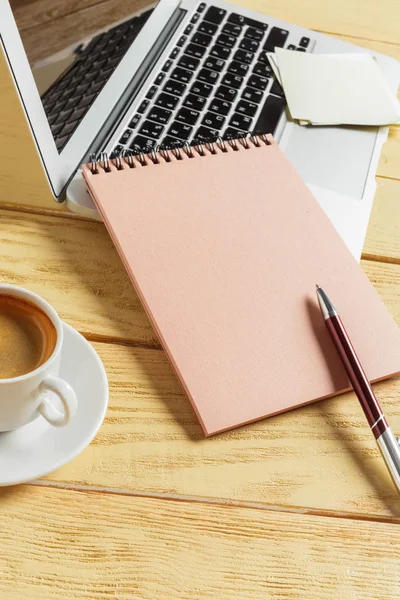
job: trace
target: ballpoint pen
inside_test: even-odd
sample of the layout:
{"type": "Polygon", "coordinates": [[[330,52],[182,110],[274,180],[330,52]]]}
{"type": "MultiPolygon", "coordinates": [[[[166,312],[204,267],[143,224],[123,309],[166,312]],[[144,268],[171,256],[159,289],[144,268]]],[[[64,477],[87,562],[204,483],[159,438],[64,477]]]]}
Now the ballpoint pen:
{"type": "Polygon", "coordinates": [[[400,493],[400,441],[393,433],[387,422],[376,397],[359,360],[343,324],[335,308],[324,291],[317,284],[317,295],[321,311],[327,327],[347,374],[354,391],[357,396],[387,467],[398,492],[400,493]]]}

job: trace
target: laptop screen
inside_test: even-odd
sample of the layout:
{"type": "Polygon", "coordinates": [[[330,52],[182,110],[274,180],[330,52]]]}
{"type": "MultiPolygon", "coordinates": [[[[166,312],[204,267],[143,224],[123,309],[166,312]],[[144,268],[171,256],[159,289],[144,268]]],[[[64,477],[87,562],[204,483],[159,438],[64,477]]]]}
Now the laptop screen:
{"type": "Polygon", "coordinates": [[[57,15],[40,12],[36,16],[36,27],[33,13],[28,17],[25,3],[20,0],[10,0],[11,7],[35,80],[58,152],[62,151],[84,117],[152,13],[153,8],[145,7],[138,14],[117,18],[98,7],[89,8],[76,13],[64,14],[61,2],[56,9],[57,15]]]}

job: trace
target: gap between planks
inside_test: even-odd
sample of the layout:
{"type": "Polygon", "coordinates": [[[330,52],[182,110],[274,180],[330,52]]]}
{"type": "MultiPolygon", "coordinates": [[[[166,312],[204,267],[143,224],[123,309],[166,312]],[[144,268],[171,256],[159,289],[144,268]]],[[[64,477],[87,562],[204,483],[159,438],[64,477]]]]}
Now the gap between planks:
{"type": "Polygon", "coordinates": [[[280,513],[299,514],[311,516],[372,522],[375,523],[400,524],[400,517],[389,517],[341,511],[323,510],[286,505],[273,505],[255,502],[198,496],[194,495],[190,496],[178,494],[171,494],[159,492],[145,492],[122,488],[104,487],[92,485],[78,484],[54,481],[45,479],[41,479],[28,482],[24,485],[30,486],[89,493],[100,493],[110,495],[135,497],[162,500],[174,502],[186,502],[196,504],[204,504],[221,507],[225,506],[239,508],[245,508],[280,513]]]}

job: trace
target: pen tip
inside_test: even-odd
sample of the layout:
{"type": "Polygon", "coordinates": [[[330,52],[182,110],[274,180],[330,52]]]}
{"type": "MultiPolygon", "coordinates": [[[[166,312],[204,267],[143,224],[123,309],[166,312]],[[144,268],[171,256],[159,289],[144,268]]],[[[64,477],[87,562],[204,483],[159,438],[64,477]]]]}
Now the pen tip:
{"type": "Polygon", "coordinates": [[[321,288],[320,287],[317,283],[316,285],[316,288],[317,290],[321,288]]]}

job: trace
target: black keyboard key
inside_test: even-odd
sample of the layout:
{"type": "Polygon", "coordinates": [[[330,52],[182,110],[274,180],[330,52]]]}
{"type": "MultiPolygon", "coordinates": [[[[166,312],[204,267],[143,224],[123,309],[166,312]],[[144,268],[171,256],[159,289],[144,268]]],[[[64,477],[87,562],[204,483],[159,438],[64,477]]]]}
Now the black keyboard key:
{"type": "Polygon", "coordinates": [[[258,51],[259,46],[259,42],[250,38],[243,38],[239,45],[239,48],[253,53],[258,51]]]}
{"type": "Polygon", "coordinates": [[[284,92],[278,80],[276,79],[275,79],[270,91],[270,93],[275,95],[277,96],[284,97],[284,92]]]}
{"type": "Polygon", "coordinates": [[[241,87],[244,78],[239,75],[235,75],[230,73],[226,73],[223,78],[221,82],[224,85],[238,89],[241,87]]]}
{"type": "Polygon", "coordinates": [[[238,49],[240,50],[237,50],[233,58],[237,61],[242,62],[246,64],[251,64],[254,58],[254,54],[251,52],[246,51],[242,49],[238,49]]]}
{"type": "Polygon", "coordinates": [[[167,135],[162,141],[162,146],[168,149],[173,148],[178,148],[183,146],[185,142],[176,138],[167,135]]]}
{"type": "Polygon", "coordinates": [[[263,96],[263,92],[259,90],[254,88],[246,87],[243,93],[242,94],[242,99],[244,99],[251,102],[258,103],[262,100],[263,96]]]}
{"type": "Polygon", "coordinates": [[[289,44],[287,47],[288,50],[296,50],[296,46],[292,44],[289,44]]]}
{"type": "Polygon", "coordinates": [[[222,115],[226,115],[228,114],[231,107],[231,103],[227,101],[216,98],[214,98],[208,107],[209,110],[217,113],[222,115]]]}
{"type": "Polygon", "coordinates": [[[192,32],[194,27],[193,24],[188,24],[183,33],[185,34],[183,35],[188,35],[192,32]]]}
{"type": "Polygon", "coordinates": [[[127,129],[123,134],[120,139],[119,142],[120,144],[124,144],[125,145],[129,140],[132,134],[132,131],[129,129],[127,129]]]}
{"type": "Polygon", "coordinates": [[[191,21],[190,22],[194,24],[198,22],[197,21],[200,19],[200,15],[199,13],[195,13],[191,19],[191,21]]]}
{"type": "Polygon", "coordinates": [[[261,90],[265,90],[268,85],[269,81],[269,79],[264,77],[262,77],[255,75],[251,75],[247,81],[247,85],[251,87],[254,87],[261,90]]]}
{"type": "Polygon", "coordinates": [[[196,132],[193,139],[196,142],[203,143],[208,141],[212,141],[217,139],[219,135],[219,131],[218,130],[210,129],[204,126],[201,126],[196,132]]]}
{"type": "Polygon", "coordinates": [[[215,45],[210,52],[210,55],[225,60],[229,58],[231,52],[230,48],[218,45],[215,45]]]}
{"type": "Polygon", "coordinates": [[[234,13],[232,13],[228,18],[228,22],[239,25],[245,25],[266,31],[268,27],[268,24],[234,13]]]}
{"type": "Polygon", "coordinates": [[[149,120],[150,119],[158,123],[163,124],[167,124],[170,119],[172,114],[171,111],[165,109],[160,107],[152,107],[152,108],[147,116],[149,120]]]}
{"type": "Polygon", "coordinates": [[[225,117],[211,112],[207,112],[202,121],[202,124],[212,129],[220,130],[223,126],[225,121],[225,117]]]}
{"type": "Polygon", "coordinates": [[[164,91],[174,95],[181,96],[183,95],[187,86],[183,83],[170,79],[165,85],[163,89],[164,91]]]}
{"type": "Polygon", "coordinates": [[[266,51],[261,51],[257,59],[261,63],[269,65],[270,64],[268,56],[266,51]]]}
{"type": "Polygon", "coordinates": [[[213,70],[219,72],[223,69],[225,65],[225,61],[222,60],[215,57],[209,56],[211,57],[207,57],[203,65],[205,68],[213,70]]]}
{"type": "Polygon", "coordinates": [[[139,135],[137,135],[133,140],[130,146],[131,149],[136,150],[140,149],[145,152],[148,152],[156,146],[157,142],[158,141],[139,135]]]}
{"type": "Polygon", "coordinates": [[[191,42],[202,46],[208,47],[212,40],[212,36],[197,32],[191,37],[191,42]]]}
{"type": "Polygon", "coordinates": [[[204,16],[204,19],[210,22],[214,23],[218,25],[222,22],[226,14],[226,10],[217,7],[211,6],[207,11],[204,16]]]}
{"type": "Polygon", "coordinates": [[[295,50],[297,51],[300,52],[298,51],[302,52],[306,52],[306,49],[301,47],[299,47],[295,50]]]}
{"type": "Polygon", "coordinates": [[[233,127],[244,131],[248,131],[250,127],[252,122],[252,118],[248,117],[248,116],[236,113],[234,113],[229,122],[229,124],[233,127]]]}
{"type": "Polygon", "coordinates": [[[235,61],[232,61],[228,67],[228,72],[242,76],[242,77],[246,75],[248,71],[249,67],[249,65],[235,61]]]}
{"type": "Polygon", "coordinates": [[[194,58],[199,58],[201,59],[204,55],[206,51],[206,48],[201,46],[190,43],[185,49],[185,53],[189,55],[196,57],[194,58]]]}
{"type": "Polygon", "coordinates": [[[179,53],[179,47],[178,49],[177,47],[173,49],[170,55],[170,57],[171,59],[175,59],[179,53]]]}
{"type": "Polygon", "coordinates": [[[198,78],[199,80],[213,85],[217,81],[219,77],[219,73],[212,71],[208,69],[201,69],[199,73],[198,74],[198,78]]]}
{"type": "Polygon", "coordinates": [[[207,100],[203,97],[192,94],[188,94],[185,98],[183,105],[187,107],[195,110],[200,111],[202,110],[207,100]]]}
{"type": "Polygon", "coordinates": [[[263,133],[274,133],[279,120],[284,111],[286,103],[285,99],[278,96],[268,95],[262,109],[254,128],[255,131],[263,133]]]}
{"type": "Polygon", "coordinates": [[[149,100],[145,100],[147,99],[143,100],[138,109],[137,108],[138,113],[143,114],[149,105],[149,100]]]}
{"type": "Polygon", "coordinates": [[[253,117],[257,111],[258,107],[256,104],[250,103],[245,100],[240,100],[238,104],[236,105],[235,110],[237,113],[246,115],[250,117],[253,117]]]}
{"type": "Polygon", "coordinates": [[[263,49],[267,51],[274,51],[275,47],[283,47],[286,42],[289,33],[287,30],[281,29],[277,27],[273,27],[270,32],[264,45],[263,49]]]}
{"type": "Polygon", "coordinates": [[[304,47],[302,48],[307,48],[310,42],[310,38],[306,37],[302,37],[300,41],[299,46],[304,47]]]}
{"type": "Polygon", "coordinates": [[[183,140],[187,140],[190,136],[193,129],[191,126],[175,121],[172,125],[168,131],[168,135],[179,138],[183,140]]]}
{"type": "Polygon", "coordinates": [[[237,89],[231,88],[224,86],[220,86],[217,90],[215,96],[220,99],[230,101],[228,102],[233,102],[236,97],[237,93],[237,89]]]}
{"type": "Polygon", "coordinates": [[[200,59],[194,57],[189,55],[182,55],[177,64],[181,67],[191,70],[195,70],[198,66],[200,62],[200,59]]]}
{"type": "Polygon", "coordinates": [[[244,137],[246,134],[246,132],[242,131],[240,131],[231,127],[228,127],[225,131],[223,135],[224,138],[227,139],[233,138],[244,137]]]}
{"type": "Polygon", "coordinates": [[[132,119],[130,123],[129,122],[129,127],[133,129],[135,128],[141,119],[141,116],[138,114],[136,114],[132,119]]]}
{"type": "Polygon", "coordinates": [[[189,125],[193,125],[197,122],[199,115],[197,111],[183,107],[179,111],[176,117],[176,119],[180,121],[189,125]]]}
{"type": "Polygon", "coordinates": [[[198,12],[200,13],[204,11],[206,7],[206,4],[203,2],[198,6],[197,11],[198,12]]]}
{"type": "Polygon", "coordinates": [[[191,88],[191,93],[198,95],[203,96],[206,98],[208,98],[213,88],[212,86],[206,83],[198,81],[196,81],[191,88]]]}
{"type": "Polygon", "coordinates": [[[241,26],[230,23],[226,23],[222,29],[222,33],[229,35],[239,36],[242,30],[241,26]]]}
{"type": "Polygon", "coordinates": [[[253,74],[258,75],[265,77],[271,77],[273,73],[271,67],[267,64],[261,63],[263,62],[257,62],[253,69],[253,74]]]}
{"type": "Polygon", "coordinates": [[[211,36],[215,34],[218,28],[217,24],[206,22],[208,21],[202,21],[197,30],[198,32],[208,34],[206,35],[211,35],[211,36]]]}
{"type": "Polygon", "coordinates": [[[112,159],[120,155],[120,154],[123,149],[124,148],[120,145],[117,145],[113,150],[110,155],[111,160],[112,159]]]}
{"type": "Polygon", "coordinates": [[[162,72],[160,73],[159,73],[154,82],[155,85],[160,85],[163,81],[166,75],[166,74],[162,72]]]}
{"type": "Polygon", "coordinates": [[[158,88],[156,87],[158,86],[153,85],[149,90],[146,95],[147,100],[148,99],[152,99],[156,93],[158,88]]]}
{"type": "Polygon", "coordinates": [[[169,59],[168,59],[164,65],[162,69],[162,71],[166,72],[169,71],[173,63],[173,61],[169,59]]]}
{"type": "Polygon", "coordinates": [[[240,26],[245,25],[246,18],[243,16],[235,13],[231,13],[228,18],[228,22],[231,23],[235,24],[240,25],[240,26]]]}
{"type": "Polygon", "coordinates": [[[146,120],[143,124],[139,130],[139,133],[147,137],[158,139],[160,138],[165,128],[163,125],[146,120]]]}
{"type": "Polygon", "coordinates": [[[217,44],[231,48],[236,44],[237,38],[234,36],[224,34],[220,34],[216,41],[217,44]]]}
{"type": "Polygon", "coordinates": [[[155,102],[156,105],[167,109],[172,110],[175,108],[179,101],[179,98],[175,96],[162,92],[157,98],[155,102]]]}
{"type": "Polygon", "coordinates": [[[171,74],[171,78],[181,82],[184,83],[189,83],[193,75],[193,71],[192,73],[191,71],[178,67],[177,66],[171,74]]]}
{"type": "Polygon", "coordinates": [[[264,31],[263,30],[252,27],[248,27],[244,32],[244,36],[252,39],[258,42],[261,41],[264,35],[264,31]]]}
{"type": "Polygon", "coordinates": [[[177,43],[178,48],[179,47],[181,47],[185,44],[187,37],[183,35],[183,36],[180,37],[177,43]]]}

